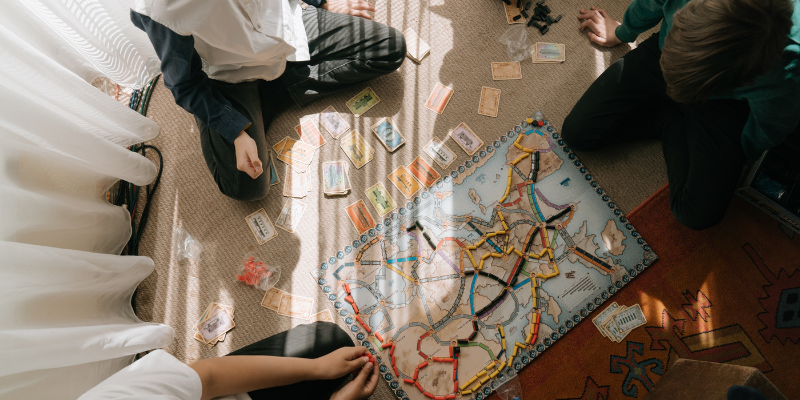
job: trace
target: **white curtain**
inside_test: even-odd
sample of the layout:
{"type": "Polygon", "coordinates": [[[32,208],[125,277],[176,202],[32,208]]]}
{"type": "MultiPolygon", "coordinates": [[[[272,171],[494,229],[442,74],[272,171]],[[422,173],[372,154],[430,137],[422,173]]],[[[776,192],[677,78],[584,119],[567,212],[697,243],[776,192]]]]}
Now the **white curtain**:
{"type": "Polygon", "coordinates": [[[114,0],[94,1],[49,0],[45,3],[31,0],[5,0],[0,3],[0,399],[74,399],[131,362],[136,353],[169,345],[175,332],[168,326],[140,321],[134,314],[130,302],[134,289],[154,269],[150,258],[118,256],[131,233],[129,212],[106,202],[106,192],[118,178],[140,185],[149,184],[158,172],[152,162],[124,147],[156,137],[160,127],[86,83],[100,74],[132,86],[139,86],[152,76],[152,67],[159,68],[151,48],[141,53],[124,33],[132,28],[125,7],[114,0]]]}

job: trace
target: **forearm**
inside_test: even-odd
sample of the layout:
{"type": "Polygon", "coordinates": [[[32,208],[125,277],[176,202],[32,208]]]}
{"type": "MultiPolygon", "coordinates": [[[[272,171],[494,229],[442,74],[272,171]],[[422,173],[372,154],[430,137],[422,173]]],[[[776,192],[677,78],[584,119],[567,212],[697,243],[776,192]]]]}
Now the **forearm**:
{"type": "Polygon", "coordinates": [[[221,357],[202,360],[188,365],[198,373],[202,384],[202,400],[207,400],[222,396],[253,391],[266,388],[289,385],[303,381],[320,379],[320,373],[316,359],[310,359],[287,357],[261,356],[246,356],[242,355],[221,357]]]}
{"type": "Polygon", "coordinates": [[[664,0],[634,0],[629,6],[626,11],[623,18],[622,23],[616,30],[615,34],[622,42],[633,42],[639,34],[657,25],[664,17],[664,13],[663,8],[664,4],[664,0]]]}

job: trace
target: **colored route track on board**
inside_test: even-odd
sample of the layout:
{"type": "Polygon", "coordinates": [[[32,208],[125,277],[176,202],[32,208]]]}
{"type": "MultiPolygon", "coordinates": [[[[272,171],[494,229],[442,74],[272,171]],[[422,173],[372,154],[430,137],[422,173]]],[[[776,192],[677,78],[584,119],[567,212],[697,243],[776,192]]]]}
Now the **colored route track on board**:
{"type": "Polygon", "coordinates": [[[312,274],[358,340],[377,357],[381,374],[399,399],[454,399],[463,397],[482,400],[574,326],[656,259],[655,255],[546,120],[541,127],[529,119],[509,131],[396,212],[320,265],[312,274]]]}

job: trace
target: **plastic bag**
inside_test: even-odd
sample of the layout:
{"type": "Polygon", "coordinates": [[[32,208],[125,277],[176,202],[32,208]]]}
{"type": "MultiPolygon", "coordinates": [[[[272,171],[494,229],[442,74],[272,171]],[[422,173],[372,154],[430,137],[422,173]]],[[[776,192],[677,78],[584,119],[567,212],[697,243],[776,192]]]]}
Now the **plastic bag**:
{"type": "Polygon", "coordinates": [[[192,262],[197,262],[203,250],[203,246],[199,241],[195,239],[183,228],[181,223],[178,223],[173,230],[173,235],[175,246],[174,250],[179,261],[186,259],[190,260],[192,262]]]}
{"type": "Polygon", "coordinates": [[[240,264],[236,280],[263,290],[267,290],[276,284],[280,277],[280,267],[276,266],[270,266],[266,264],[251,253],[248,253],[240,264]]]}
{"type": "Polygon", "coordinates": [[[531,46],[528,42],[528,37],[525,24],[514,24],[500,37],[499,42],[506,45],[509,58],[513,61],[519,62],[531,57],[531,46]]]}
{"type": "Polygon", "coordinates": [[[499,397],[504,400],[523,400],[522,391],[521,386],[517,377],[515,376],[506,383],[498,388],[497,391],[499,397]]]}

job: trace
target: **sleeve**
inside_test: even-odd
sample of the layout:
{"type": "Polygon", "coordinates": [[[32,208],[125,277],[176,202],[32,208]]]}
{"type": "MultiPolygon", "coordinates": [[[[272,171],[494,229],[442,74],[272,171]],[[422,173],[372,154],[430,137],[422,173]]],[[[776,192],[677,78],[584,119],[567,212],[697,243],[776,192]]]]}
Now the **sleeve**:
{"type": "Polygon", "coordinates": [[[177,104],[200,119],[230,142],[234,141],[240,132],[250,125],[250,121],[232,107],[231,103],[220,93],[212,88],[209,84],[210,79],[202,69],[202,62],[194,47],[194,38],[190,36],[181,36],[159,23],[146,16],[131,10],[131,21],[139,28],[146,32],[160,60],[165,85],[172,93],[177,104]]]}
{"type": "Polygon", "coordinates": [[[152,352],[111,376],[81,396],[78,400],[126,400],[143,399],[166,400],[199,400],[202,395],[202,384],[200,378],[194,370],[161,349],[152,352]]]}
{"type": "Polygon", "coordinates": [[[326,0],[303,0],[303,2],[316,8],[319,8],[327,2],[326,0]]]}
{"type": "Polygon", "coordinates": [[[750,116],[744,127],[742,135],[742,146],[748,161],[754,161],[766,150],[781,143],[797,128],[800,121],[800,96],[796,94],[789,94],[756,101],[750,100],[750,116]]]}
{"type": "Polygon", "coordinates": [[[617,27],[615,31],[617,38],[624,42],[631,42],[635,41],[639,34],[657,25],[664,17],[664,13],[663,8],[665,0],[634,0],[629,6],[626,11],[621,25],[617,27]]]}

